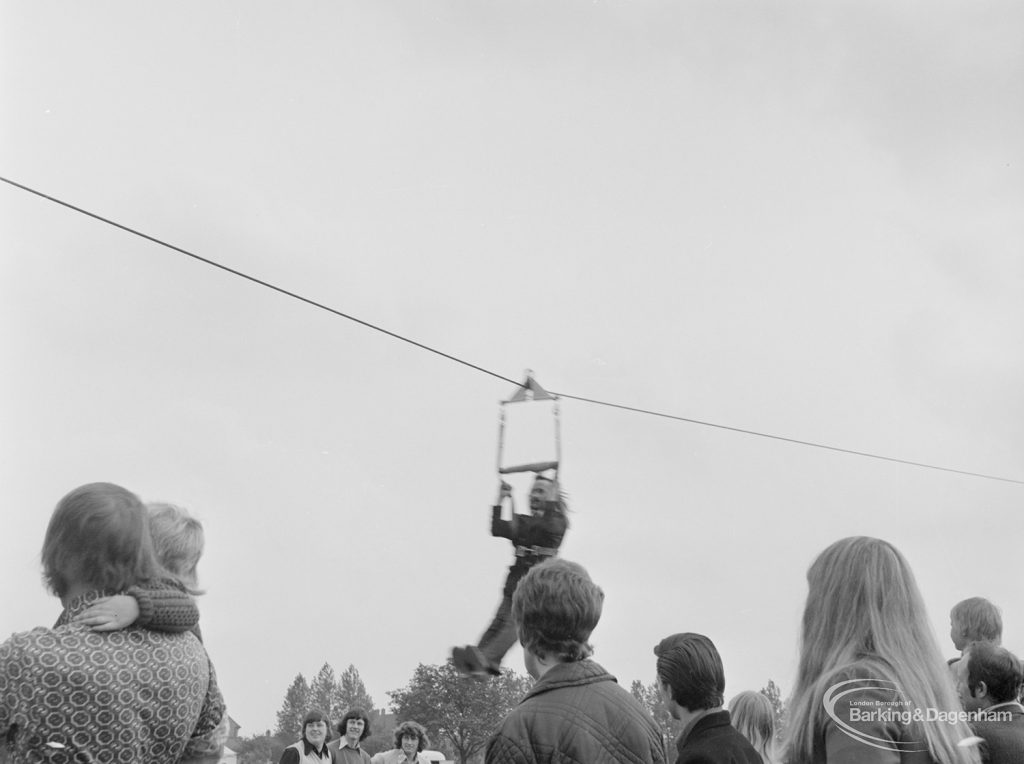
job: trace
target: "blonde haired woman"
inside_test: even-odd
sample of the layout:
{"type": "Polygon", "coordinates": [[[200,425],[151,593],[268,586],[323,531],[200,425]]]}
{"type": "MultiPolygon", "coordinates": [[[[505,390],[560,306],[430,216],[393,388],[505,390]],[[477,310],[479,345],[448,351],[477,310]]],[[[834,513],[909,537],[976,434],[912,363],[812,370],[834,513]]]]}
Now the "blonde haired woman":
{"type": "Polygon", "coordinates": [[[949,673],[932,632],[914,576],[902,554],[889,543],[870,537],[849,537],[833,543],[818,556],[807,573],[809,591],[804,612],[797,680],[790,706],[786,760],[788,764],[956,764],[977,762],[976,750],[958,744],[972,735],[965,722],[956,720],[960,707],[949,673]]]}
{"type": "Polygon", "coordinates": [[[770,700],[762,692],[744,691],[733,697],[728,706],[731,722],[734,728],[746,738],[761,757],[764,764],[775,764],[774,745],[775,729],[774,710],[770,700]]]}

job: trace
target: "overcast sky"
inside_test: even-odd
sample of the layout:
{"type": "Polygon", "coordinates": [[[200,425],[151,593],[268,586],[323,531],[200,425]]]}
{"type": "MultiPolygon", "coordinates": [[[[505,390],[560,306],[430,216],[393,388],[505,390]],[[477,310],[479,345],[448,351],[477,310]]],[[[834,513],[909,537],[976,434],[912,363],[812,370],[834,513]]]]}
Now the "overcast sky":
{"type": "MultiPolygon", "coordinates": [[[[529,367],[548,389],[709,422],[1024,481],[1024,92],[1024,6],[1016,2],[392,2],[53,3],[0,4],[0,174],[515,380],[529,367]]],[[[514,392],[507,383],[291,299],[0,183],[0,478],[6,505],[0,540],[0,636],[54,621],[60,606],[40,585],[39,548],[54,503],[77,484],[105,480],[190,509],[206,526],[201,625],[231,712],[247,736],[269,728],[294,675],[355,664],[379,708],[421,663],[442,663],[453,645],[477,640],[496,606],[512,549],[487,533],[495,476],[498,401],[514,392]]],[[[721,648],[729,695],[774,681],[791,690],[808,564],[834,539],[860,533],[894,542],[914,566],[943,652],[951,655],[947,611],[958,599],[981,594],[1003,606],[1008,647],[1024,651],[1021,578],[1024,485],[908,466],[567,400],[562,402],[564,479],[573,512],[562,555],[585,564],[607,594],[594,657],[626,684],[654,679],[653,644],[673,631],[703,631],[721,648]]],[[[522,672],[518,647],[506,662],[522,672]]]]}

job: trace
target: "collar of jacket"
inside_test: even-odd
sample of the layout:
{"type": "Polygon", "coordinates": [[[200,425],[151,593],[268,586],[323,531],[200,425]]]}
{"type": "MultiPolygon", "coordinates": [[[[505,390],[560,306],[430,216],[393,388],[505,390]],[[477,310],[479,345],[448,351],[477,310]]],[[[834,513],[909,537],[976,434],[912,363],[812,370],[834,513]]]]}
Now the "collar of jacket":
{"type": "Polygon", "coordinates": [[[304,755],[309,756],[312,752],[323,758],[327,750],[326,742],[320,749],[318,749],[303,737],[302,740],[304,752],[304,755]]]}
{"type": "Polygon", "coordinates": [[[731,724],[730,713],[726,710],[719,710],[713,711],[709,710],[694,719],[683,729],[676,742],[677,746],[677,750],[682,751],[687,741],[695,731],[713,727],[728,726],[731,724]]]}
{"type": "Polygon", "coordinates": [[[616,678],[595,662],[589,659],[579,661],[560,663],[550,668],[533,686],[524,697],[523,700],[551,690],[567,687],[579,686],[607,680],[617,682],[616,678]]]}

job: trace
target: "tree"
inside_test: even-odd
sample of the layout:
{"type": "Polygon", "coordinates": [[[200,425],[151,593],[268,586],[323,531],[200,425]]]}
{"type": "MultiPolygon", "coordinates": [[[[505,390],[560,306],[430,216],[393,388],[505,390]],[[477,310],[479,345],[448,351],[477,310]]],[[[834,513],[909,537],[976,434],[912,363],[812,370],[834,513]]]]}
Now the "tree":
{"type": "Polygon", "coordinates": [[[415,720],[426,727],[431,739],[446,741],[461,764],[465,764],[475,755],[481,752],[490,736],[495,732],[504,718],[532,685],[530,680],[511,671],[484,682],[460,676],[450,660],[441,665],[418,665],[408,685],[404,688],[388,692],[393,710],[399,720],[415,720]]]}
{"type": "Polygon", "coordinates": [[[332,720],[336,721],[341,717],[334,715],[332,707],[336,693],[337,683],[334,670],[329,664],[325,663],[314,678],[309,688],[309,708],[315,708],[330,716],[332,720]]]}
{"type": "Polygon", "coordinates": [[[301,736],[301,722],[309,706],[310,694],[310,688],[302,674],[299,673],[287,691],[282,707],[277,713],[277,727],[276,734],[281,737],[296,740],[301,736]]]}
{"type": "Polygon", "coordinates": [[[782,698],[780,689],[774,681],[769,679],[767,686],[760,690],[770,701],[774,712],[775,730],[775,735],[777,740],[782,738],[786,720],[786,711],[785,704],[782,698]]]}
{"type": "Polygon", "coordinates": [[[278,762],[285,746],[295,741],[290,740],[285,744],[277,737],[271,735],[268,729],[264,734],[240,739],[236,745],[239,764],[274,764],[278,762]]]}
{"type": "Polygon", "coordinates": [[[356,668],[351,664],[341,675],[337,683],[330,710],[333,719],[339,720],[347,710],[354,708],[362,708],[369,714],[373,711],[374,705],[356,668]]]}
{"type": "Polygon", "coordinates": [[[673,719],[666,706],[656,683],[645,686],[638,680],[634,680],[629,691],[648,711],[661,731],[663,740],[666,746],[666,750],[674,754],[675,750],[674,741],[681,732],[681,726],[678,721],[673,719]]]}
{"type": "Polygon", "coordinates": [[[392,750],[393,746],[393,735],[396,724],[394,715],[376,709],[369,712],[371,732],[370,736],[361,742],[361,747],[372,756],[378,752],[392,750]]]}

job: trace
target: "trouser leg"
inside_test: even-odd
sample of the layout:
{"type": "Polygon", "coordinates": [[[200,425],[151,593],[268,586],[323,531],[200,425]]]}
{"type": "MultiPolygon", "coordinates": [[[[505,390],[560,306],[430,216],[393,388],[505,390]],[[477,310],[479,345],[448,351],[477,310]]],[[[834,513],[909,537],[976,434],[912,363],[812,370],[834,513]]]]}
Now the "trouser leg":
{"type": "Polygon", "coordinates": [[[507,594],[502,600],[492,622],[481,638],[478,646],[483,654],[496,666],[500,665],[505,655],[518,638],[514,622],[511,616],[511,594],[507,594]]]}

